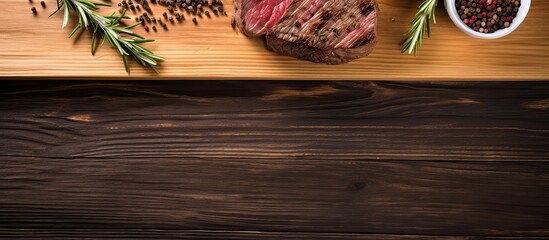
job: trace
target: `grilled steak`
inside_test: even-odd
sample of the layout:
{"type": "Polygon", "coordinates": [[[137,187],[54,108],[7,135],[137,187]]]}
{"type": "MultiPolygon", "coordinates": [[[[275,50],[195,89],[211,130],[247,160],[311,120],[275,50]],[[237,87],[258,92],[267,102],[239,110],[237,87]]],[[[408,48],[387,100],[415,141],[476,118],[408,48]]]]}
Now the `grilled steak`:
{"type": "Polygon", "coordinates": [[[377,42],[376,26],[377,22],[377,6],[374,0],[250,0],[235,0],[235,7],[236,11],[235,20],[244,33],[251,36],[266,34],[268,48],[280,54],[316,62],[332,64],[342,64],[369,54],[377,42]]]}

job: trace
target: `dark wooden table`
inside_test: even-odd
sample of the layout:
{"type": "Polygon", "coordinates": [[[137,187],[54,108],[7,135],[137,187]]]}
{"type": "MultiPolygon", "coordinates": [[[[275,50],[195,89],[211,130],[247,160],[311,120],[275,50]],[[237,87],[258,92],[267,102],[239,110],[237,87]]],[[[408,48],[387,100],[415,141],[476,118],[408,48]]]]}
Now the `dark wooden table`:
{"type": "Polygon", "coordinates": [[[549,82],[433,83],[349,82],[108,82],[1,82],[0,103],[0,237],[11,238],[83,237],[98,238],[289,239],[379,239],[498,238],[509,239],[525,237],[539,239],[549,237],[549,82]]]}

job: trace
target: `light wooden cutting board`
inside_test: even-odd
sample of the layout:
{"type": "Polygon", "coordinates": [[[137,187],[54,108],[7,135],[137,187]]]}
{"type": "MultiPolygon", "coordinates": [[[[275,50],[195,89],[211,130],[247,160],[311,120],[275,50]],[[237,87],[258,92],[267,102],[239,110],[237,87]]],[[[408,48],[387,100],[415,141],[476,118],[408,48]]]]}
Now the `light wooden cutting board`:
{"type": "MultiPolygon", "coordinates": [[[[541,0],[533,1],[528,17],[516,31],[503,39],[486,41],[473,39],[460,32],[449,20],[441,0],[437,15],[437,24],[432,27],[432,38],[426,39],[417,57],[400,53],[403,34],[408,28],[407,22],[413,17],[421,0],[379,0],[380,11],[378,31],[381,40],[371,55],[345,65],[333,66],[312,63],[278,55],[267,50],[262,38],[248,38],[231,27],[232,1],[224,0],[229,16],[200,19],[197,27],[188,18],[185,22],[169,26],[169,30],[147,33],[140,27],[136,28],[138,32],[149,38],[154,38],[156,42],[146,44],[149,48],[167,59],[160,67],[160,75],[140,67],[134,61],[131,65],[131,73],[127,74],[124,70],[122,61],[115,51],[109,47],[100,48],[95,57],[90,55],[90,34],[83,34],[77,39],[66,39],[72,28],[61,29],[62,13],[48,18],[49,13],[55,10],[55,0],[46,0],[47,8],[43,9],[37,0],[32,4],[25,0],[0,0],[3,10],[0,16],[0,78],[89,79],[338,79],[363,80],[549,80],[549,1],[541,0]],[[33,5],[40,13],[35,17],[30,10],[33,5]]],[[[158,18],[164,10],[158,8],[154,12],[158,18]]],[[[103,9],[110,13],[114,9],[103,9]]],[[[119,1],[112,1],[115,6],[119,1]]]]}

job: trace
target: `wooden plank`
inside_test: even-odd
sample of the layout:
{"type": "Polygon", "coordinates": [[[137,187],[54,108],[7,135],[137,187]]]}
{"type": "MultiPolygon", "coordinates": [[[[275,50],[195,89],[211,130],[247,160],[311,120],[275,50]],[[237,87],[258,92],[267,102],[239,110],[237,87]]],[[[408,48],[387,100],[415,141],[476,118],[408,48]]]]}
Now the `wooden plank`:
{"type": "MultiPolygon", "coordinates": [[[[31,6],[28,1],[0,0],[6,14],[0,15],[0,78],[109,79],[291,79],[420,80],[547,80],[549,76],[549,27],[549,1],[533,1],[528,17],[515,33],[502,39],[490,41],[476,40],[467,36],[454,27],[441,4],[437,12],[437,24],[433,27],[431,39],[427,39],[417,58],[399,53],[404,33],[417,8],[419,1],[379,1],[380,8],[379,27],[380,43],[370,56],[346,65],[338,66],[329,66],[311,63],[277,55],[266,50],[262,39],[248,39],[230,27],[230,16],[210,19],[200,19],[200,26],[195,26],[188,20],[182,24],[171,26],[169,32],[147,33],[138,28],[138,32],[157,41],[146,46],[168,59],[161,67],[161,74],[157,75],[132,63],[132,75],[125,74],[120,58],[109,47],[101,48],[95,57],[89,55],[90,35],[84,34],[76,41],[66,39],[71,29],[60,30],[62,14],[47,18],[48,14],[54,10],[55,1],[49,0],[47,9],[39,8],[39,15],[34,17],[30,10],[31,6]]],[[[226,8],[231,11],[231,1],[225,0],[226,8]]],[[[157,16],[164,11],[156,10],[157,16]]],[[[105,9],[110,13],[113,9],[105,9]]]]}
{"type": "Polygon", "coordinates": [[[77,228],[176,229],[319,232],[445,235],[549,236],[549,165],[544,162],[517,163],[499,162],[357,161],[353,160],[225,159],[191,157],[182,152],[179,157],[98,159],[94,158],[63,159],[47,157],[0,157],[0,193],[0,226],[7,228],[77,228]]]}
{"type": "Polygon", "coordinates": [[[392,160],[545,161],[549,160],[549,113],[548,109],[549,87],[546,83],[470,83],[466,84],[448,83],[443,84],[423,83],[407,84],[380,82],[338,83],[301,82],[297,83],[271,82],[234,82],[106,83],[6,82],[0,97],[0,156],[45,156],[59,158],[143,158],[158,157],[177,158],[181,156],[216,159],[291,159],[336,160],[340,159],[369,160],[387,159],[392,160]]]}
{"type": "MultiPolygon", "coordinates": [[[[537,238],[549,235],[549,158],[548,85],[544,83],[422,83],[407,84],[386,82],[113,82],[93,83],[71,82],[3,82],[0,99],[0,234],[20,236],[17,229],[32,229],[35,234],[26,236],[69,236],[69,229],[99,229],[97,236],[124,235],[124,228],[145,231],[145,236],[163,236],[158,231],[175,231],[175,237],[212,238],[216,235],[238,238],[256,238],[255,231],[265,232],[266,238],[402,238],[421,239],[425,236],[501,237],[518,236],[537,238]]],[[[87,230],[72,232],[84,236],[87,230]]]]}
{"type": "Polygon", "coordinates": [[[494,240],[549,239],[545,237],[501,237],[485,236],[481,237],[477,236],[443,236],[421,235],[399,235],[377,234],[360,234],[338,233],[295,232],[275,232],[253,231],[220,231],[188,230],[133,229],[8,229],[4,229],[0,228],[0,236],[12,239],[22,238],[27,239],[88,239],[149,239],[235,239],[243,240],[255,239],[317,239],[322,240],[327,239],[339,239],[385,240],[418,239],[428,240],[435,239],[460,240],[474,240],[472,239],[494,240]]]}

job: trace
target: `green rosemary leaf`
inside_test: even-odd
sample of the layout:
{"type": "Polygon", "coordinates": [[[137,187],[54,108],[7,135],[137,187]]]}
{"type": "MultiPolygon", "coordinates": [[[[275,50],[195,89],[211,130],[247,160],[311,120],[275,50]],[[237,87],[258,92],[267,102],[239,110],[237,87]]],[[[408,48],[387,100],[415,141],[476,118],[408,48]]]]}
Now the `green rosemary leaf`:
{"type": "Polygon", "coordinates": [[[430,30],[430,25],[429,16],[426,17],[426,21],[425,21],[427,26],[426,27],[427,32],[427,36],[430,37],[431,29],[430,30]]]}
{"type": "Polygon", "coordinates": [[[128,72],[129,74],[130,70],[127,62],[126,56],[123,55],[122,57],[124,65],[126,72],[128,72]]]}
{"type": "Polygon", "coordinates": [[[107,7],[111,6],[111,4],[99,2],[94,2],[92,3],[96,6],[107,6],[107,7]]]}
{"type": "Polygon", "coordinates": [[[89,23],[88,21],[87,16],[82,7],[83,6],[77,5],[76,4],[76,8],[79,13],[78,14],[81,21],[81,24],[87,29],[88,25],[89,27],[89,23]]]}
{"type": "Polygon", "coordinates": [[[65,7],[64,11],[64,15],[62,27],[65,28],[67,26],[69,18],[70,18],[70,12],[69,8],[65,7]]]}
{"type": "Polygon", "coordinates": [[[56,10],[49,15],[49,17],[50,17],[56,14],[58,11],[62,9],[62,8],[59,3],[58,1],[58,6],[56,10]]]}
{"type": "Polygon", "coordinates": [[[101,42],[100,46],[103,46],[106,40],[106,36],[105,38],[104,36],[101,42]]]}
{"type": "Polygon", "coordinates": [[[154,40],[150,39],[132,39],[131,38],[132,42],[137,43],[143,43],[150,42],[154,42],[154,40]]]}
{"type": "Polygon", "coordinates": [[[131,29],[141,24],[141,22],[138,22],[132,25],[127,26],[124,28],[128,29],[131,29]]]}
{"type": "Polygon", "coordinates": [[[69,35],[68,39],[69,38],[70,38],[79,30],[81,26],[79,25],[77,25],[69,35]]]}
{"type": "Polygon", "coordinates": [[[95,55],[96,49],[96,39],[98,27],[96,26],[94,26],[94,30],[92,34],[91,47],[91,51],[92,55],[95,55]]]}
{"type": "MultiPolygon", "coordinates": [[[[125,7],[121,15],[111,20],[111,24],[114,25],[114,24],[118,24],[125,15],[126,14],[126,10],[125,7]]],[[[115,14],[114,12],[111,16],[112,17],[114,17],[114,13],[115,14]]]]}

